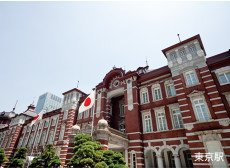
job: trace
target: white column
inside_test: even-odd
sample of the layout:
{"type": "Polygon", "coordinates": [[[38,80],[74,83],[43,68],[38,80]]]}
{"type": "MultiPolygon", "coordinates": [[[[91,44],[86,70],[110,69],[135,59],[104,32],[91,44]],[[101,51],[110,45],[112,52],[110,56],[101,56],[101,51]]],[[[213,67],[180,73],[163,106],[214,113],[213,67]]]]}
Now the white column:
{"type": "Polygon", "coordinates": [[[128,166],[128,149],[125,149],[125,156],[126,166],[128,166]]]}
{"type": "Polygon", "coordinates": [[[177,168],[181,168],[181,164],[180,160],[179,155],[176,154],[172,156],[174,156],[175,167],[177,168]]]}
{"type": "Polygon", "coordinates": [[[159,168],[164,168],[162,156],[160,155],[155,156],[157,157],[158,167],[159,168]]]}

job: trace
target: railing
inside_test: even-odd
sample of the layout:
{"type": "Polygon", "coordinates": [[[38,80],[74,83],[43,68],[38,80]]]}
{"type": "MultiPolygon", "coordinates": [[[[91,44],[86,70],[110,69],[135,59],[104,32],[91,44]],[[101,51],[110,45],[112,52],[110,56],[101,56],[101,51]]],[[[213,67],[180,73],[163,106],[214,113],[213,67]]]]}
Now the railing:
{"type": "Polygon", "coordinates": [[[118,130],[114,129],[110,127],[108,127],[109,131],[113,134],[120,136],[127,139],[128,138],[126,134],[118,130]]]}

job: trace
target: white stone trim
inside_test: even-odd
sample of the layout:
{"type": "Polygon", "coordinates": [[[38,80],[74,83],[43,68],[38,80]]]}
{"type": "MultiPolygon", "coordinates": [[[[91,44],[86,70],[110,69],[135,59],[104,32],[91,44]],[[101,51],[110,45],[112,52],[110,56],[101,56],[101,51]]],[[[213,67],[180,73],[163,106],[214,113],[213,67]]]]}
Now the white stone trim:
{"type": "Polygon", "coordinates": [[[145,148],[142,146],[129,146],[131,147],[127,147],[130,148],[145,148]]]}
{"type": "Polygon", "coordinates": [[[230,132],[230,129],[223,129],[222,133],[225,133],[230,132]]]}
{"type": "Polygon", "coordinates": [[[177,78],[179,79],[173,80],[175,82],[181,80],[181,78],[177,78]]]}
{"type": "Polygon", "coordinates": [[[226,113],[225,109],[224,111],[220,111],[214,113],[216,114],[223,113],[226,113]]]}
{"type": "Polygon", "coordinates": [[[193,165],[210,165],[210,163],[193,163],[193,165]]]}
{"type": "MultiPolygon", "coordinates": [[[[179,137],[175,138],[164,138],[165,141],[170,141],[179,140],[183,140],[188,138],[186,137],[179,137]]],[[[162,139],[155,139],[153,140],[144,140],[143,143],[148,143],[151,142],[149,143],[154,142],[159,142],[160,141],[161,143],[162,139]]]]}
{"type": "Polygon", "coordinates": [[[200,147],[196,148],[188,148],[191,150],[202,150],[207,148],[205,147],[200,147]]]}
{"type": "Polygon", "coordinates": [[[184,94],[186,93],[181,93],[179,94],[176,95],[179,96],[184,94]]]}
{"type": "Polygon", "coordinates": [[[193,118],[190,116],[185,116],[187,117],[182,117],[182,119],[193,118]]]}
{"type": "Polygon", "coordinates": [[[130,133],[126,133],[127,135],[136,134],[143,134],[140,132],[134,132],[130,133]]]}
{"type": "Polygon", "coordinates": [[[182,111],[180,112],[182,113],[191,111],[189,110],[184,110],[182,111]]]}
{"type": "Polygon", "coordinates": [[[177,83],[179,84],[175,84],[174,86],[182,85],[182,83],[177,83]]]}
{"type": "Polygon", "coordinates": [[[221,99],[220,97],[216,97],[218,98],[213,98],[209,100],[211,101],[221,99]]]}
{"type": "Polygon", "coordinates": [[[214,87],[217,87],[215,85],[211,85],[211,86],[204,87],[207,89],[214,87]]]}
{"type": "Polygon", "coordinates": [[[188,143],[192,143],[201,142],[200,140],[191,140],[193,141],[188,141],[188,143]]]}
{"type": "Polygon", "coordinates": [[[186,136],[192,136],[196,135],[196,134],[192,132],[193,133],[186,133],[186,136]]]}
{"type": "Polygon", "coordinates": [[[213,91],[215,92],[211,92],[207,93],[208,95],[218,93],[218,91],[213,91]]]}
{"type": "Polygon", "coordinates": [[[215,104],[217,105],[212,105],[212,107],[215,107],[224,106],[224,104],[215,104]]]}
{"type": "Polygon", "coordinates": [[[179,107],[188,106],[188,104],[182,104],[184,105],[179,105],[179,107]]]}
{"type": "Polygon", "coordinates": [[[205,83],[212,82],[214,80],[212,79],[210,80],[202,82],[205,83]]]}
{"type": "Polygon", "coordinates": [[[200,77],[202,78],[205,78],[211,76],[211,74],[204,76],[200,77]]]}
{"type": "Polygon", "coordinates": [[[142,140],[129,140],[129,143],[142,142],[142,140]]]}
{"type": "Polygon", "coordinates": [[[209,72],[209,70],[205,70],[200,72],[201,74],[207,72],[209,72]]]}
{"type": "Polygon", "coordinates": [[[178,99],[178,101],[182,101],[187,99],[185,98],[181,98],[183,99],[178,99]]]}
{"type": "Polygon", "coordinates": [[[184,87],[176,89],[174,90],[182,90],[183,88],[184,87]]]}

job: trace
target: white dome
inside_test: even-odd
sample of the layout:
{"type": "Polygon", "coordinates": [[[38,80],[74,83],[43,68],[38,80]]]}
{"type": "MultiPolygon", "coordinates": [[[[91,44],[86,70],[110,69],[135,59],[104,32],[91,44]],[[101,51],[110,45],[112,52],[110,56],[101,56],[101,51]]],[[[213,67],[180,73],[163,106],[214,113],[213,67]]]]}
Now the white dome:
{"type": "Polygon", "coordinates": [[[72,129],[73,130],[79,131],[80,130],[80,126],[78,126],[77,124],[73,126],[72,129]]]}
{"type": "Polygon", "coordinates": [[[101,126],[108,127],[108,122],[104,119],[100,119],[98,122],[98,126],[101,126]]]}

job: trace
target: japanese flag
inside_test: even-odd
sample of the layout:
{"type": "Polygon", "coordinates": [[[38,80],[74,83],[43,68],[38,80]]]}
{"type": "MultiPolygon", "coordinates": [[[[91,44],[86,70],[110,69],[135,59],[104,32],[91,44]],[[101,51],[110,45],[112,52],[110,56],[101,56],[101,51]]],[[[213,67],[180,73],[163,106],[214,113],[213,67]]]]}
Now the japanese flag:
{"type": "Polygon", "coordinates": [[[39,120],[41,120],[44,112],[46,111],[44,110],[42,110],[34,119],[31,123],[30,126],[33,126],[34,124],[35,123],[39,120]]]}
{"type": "Polygon", "coordinates": [[[85,100],[81,105],[79,108],[79,113],[83,113],[81,112],[85,111],[89,109],[94,105],[95,101],[95,95],[96,91],[94,90],[85,100]]]}

